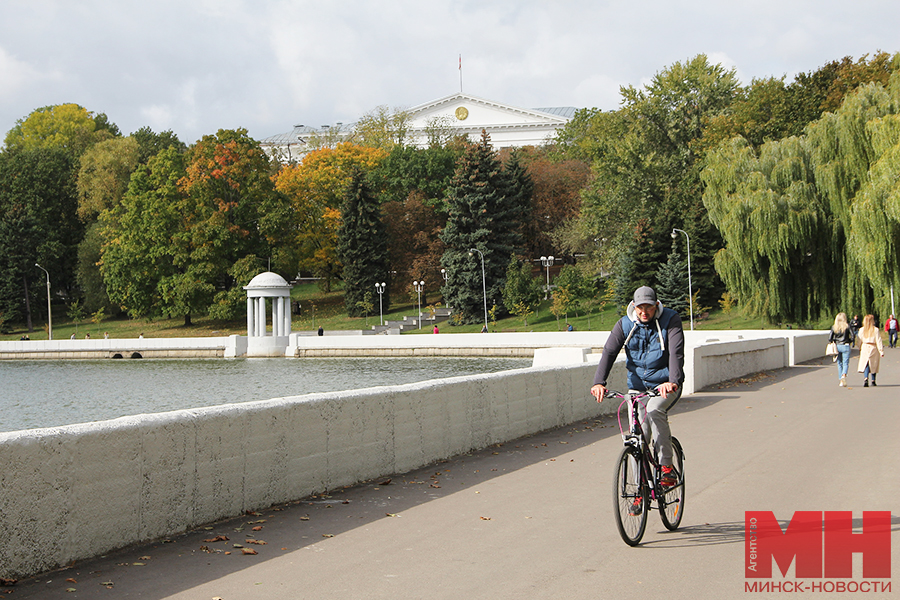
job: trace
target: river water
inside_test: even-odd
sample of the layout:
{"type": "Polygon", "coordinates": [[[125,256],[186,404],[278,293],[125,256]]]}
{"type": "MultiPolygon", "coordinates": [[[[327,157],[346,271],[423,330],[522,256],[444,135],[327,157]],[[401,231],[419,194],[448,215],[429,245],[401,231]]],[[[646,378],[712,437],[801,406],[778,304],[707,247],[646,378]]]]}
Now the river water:
{"type": "Polygon", "coordinates": [[[17,360],[0,362],[0,432],[106,420],[123,416],[260,400],[305,394],[409,383],[455,376],[494,372],[531,366],[531,359],[430,357],[426,358],[384,358],[220,359],[70,360],[17,360]]]}

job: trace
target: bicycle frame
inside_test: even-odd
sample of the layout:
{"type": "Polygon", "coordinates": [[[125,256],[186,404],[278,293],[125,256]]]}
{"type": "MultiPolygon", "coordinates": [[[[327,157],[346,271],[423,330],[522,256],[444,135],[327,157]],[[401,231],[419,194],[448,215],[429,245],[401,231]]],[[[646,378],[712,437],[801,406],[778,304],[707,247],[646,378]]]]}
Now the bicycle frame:
{"type": "Polygon", "coordinates": [[[654,396],[659,394],[645,392],[635,394],[624,394],[622,404],[629,403],[630,426],[628,434],[622,432],[623,441],[625,446],[629,446],[637,450],[641,458],[639,466],[640,482],[641,487],[647,487],[650,500],[655,502],[663,492],[659,483],[659,476],[660,470],[658,461],[651,450],[649,441],[644,436],[639,408],[643,404],[640,399],[654,396]]]}
{"type": "Polygon", "coordinates": [[[608,391],[605,397],[623,399],[616,413],[624,446],[616,462],[613,495],[617,527],[622,538],[628,545],[634,546],[640,543],[646,528],[648,513],[654,509],[658,510],[664,526],[671,531],[677,529],[682,519],[684,498],[684,474],[683,467],[684,455],[679,441],[673,435],[672,440],[677,479],[677,483],[664,487],[661,482],[662,469],[652,447],[651,441],[644,434],[641,413],[642,399],[659,395],[655,390],[625,394],[608,391]],[[626,402],[628,406],[629,424],[627,429],[622,426],[621,411],[626,402]]]}

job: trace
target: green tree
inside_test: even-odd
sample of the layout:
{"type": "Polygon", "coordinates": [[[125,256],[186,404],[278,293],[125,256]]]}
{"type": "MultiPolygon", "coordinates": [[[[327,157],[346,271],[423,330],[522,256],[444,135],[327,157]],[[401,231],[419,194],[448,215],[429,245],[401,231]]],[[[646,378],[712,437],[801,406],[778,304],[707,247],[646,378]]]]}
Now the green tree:
{"type": "Polygon", "coordinates": [[[428,204],[435,205],[442,203],[456,167],[456,162],[461,154],[461,149],[454,147],[433,147],[422,149],[411,146],[395,145],[380,163],[372,169],[371,180],[378,182],[385,202],[401,202],[413,195],[420,197],[428,204]]]}
{"type": "Polygon", "coordinates": [[[288,253],[283,253],[290,227],[283,220],[289,215],[287,199],[274,190],[269,160],[258,144],[247,136],[245,130],[221,130],[214,136],[205,136],[183,155],[171,147],[159,153],[133,175],[129,189],[120,209],[103,212],[105,244],[101,269],[111,299],[126,307],[132,316],[151,316],[157,314],[183,317],[186,325],[191,325],[191,315],[207,313],[232,318],[240,313],[245,305],[243,297],[233,289],[247,283],[248,260],[262,270],[264,258],[271,257],[273,269],[293,275],[288,253]]]}
{"type": "Polygon", "coordinates": [[[745,138],[757,150],[767,141],[776,141],[787,137],[802,135],[806,127],[827,112],[834,112],[839,108],[845,97],[862,85],[873,82],[886,85],[893,69],[891,55],[879,51],[870,60],[867,54],[854,62],[851,57],[845,57],[839,61],[832,61],[813,72],[798,74],[790,84],[786,85],[783,78],[754,79],[749,86],[738,92],[729,112],[711,118],[701,146],[711,148],[724,141],[737,136],[745,138]]]}
{"type": "Polygon", "coordinates": [[[187,148],[170,129],[159,133],[153,132],[151,128],[144,126],[128,136],[137,142],[139,150],[138,155],[138,163],[145,164],[160,151],[171,147],[181,152],[185,152],[187,148]]]}
{"type": "MultiPolygon", "coordinates": [[[[338,246],[340,259],[343,265],[344,295],[345,306],[349,316],[362,316],[367,294],[371,294],[375,283],[388,280],[388,262],[386,228],[382,222],[378,202],[369,186],[364,173],[359,169],[355,169],[352,174],[341,211],[341,224],[338,234],[338,246]]],[[[390,306],[390,291],[385,291],[383,298],[386,307],[390,306]]],[[[365,310],[366,316],[371,308],[365,310]]]]}
{"type": "Polygon", "coordinates": [[[82,240],[78,245],[77,254],[76,278],[78,289],[82,297],[84,309],[91,313],[103,307],[106,313],[115,316],[121,313],[119,306],[110,300],[104,283],[99,264],[102,256],[103,238],[103,228],[101,223],[95,222],[88,226],[82,240]]]}
{"type": "MultiPolygon", "coordinates": [[[[726,114],[739,87],[734,71],[710,64],[703,54],[685,63],[676,63],[657,74],[645,88],[626,87],[622,89],[623,106],[616,114],[596,113],[593,118],[599,122],[587,129],[592,139],[583,145],[591,151],[593,179],[583,194],[582,214],[594,232],[593,238],[607,240],[600,251],[614,254],[629,249],[637,238],[642,241],[641,253],[634,256],[636,272],[648,277],[652,285],[659,265],[665,262],[671,229],[675,226],[691,234],[692,250],[710,255],[722,245],[717,232],[707,224],[708,216],[702,201],[702,183],[699,176],[703,163],[699,142],[703,138],[705,124],[717,115],[726,114]]],[[[718,298],[721,283],[710,281],[702,288],[704,293],[718,298]]]]}
{"type": "Polygon", "coordinates": [[[560,296],[560,308],[567,318],[569,311],[577,311],[580,305],[586,300],[589,293],[589,286],[580,269],[574,265],[566,265],[561,268],[560,272],[554,281],[556,288],[554,291],[554,300],[559,292],[564,292],[560,296]]]}
{"type": "Polygon", "coordinates": [[[508,257],[514,254],[521,244],[520,225],[516,220],[522,207],[511,206],[507,198],[512,188],[486,132],[482,132],[481,142],[470,145],[460,158],[448,192],[447,206],[448,219],[440,239],[447,245],[441,263],[449,275],[449,279],[442,289],[444,300],[455,309],[462,323],[477,323],[483,315],[483,285],[490,305],[502,298],[508,257]],[[482,256],[484,264],[484,280],[482,280],[482,256]]]}
{"type": "Polygon", "coordinates": [[[95,221],[99,213],[120,203],[126,191],[132,173],[139,163],[139,146],[136,139],[130,138],[113,138],[96,144],[87,149],[81,157],[77,181],[77,188],[79,199],[78,214],[81,219],[87,222],[95,221]]]}
{"type": "Polygon", "coordinates": [[[104,285],[111,300],[132,317],[154,317],[172,312],[172,307],[164,303],[159,285],[163,279],[172,277],[180,270],[174,263],[184,264],[188,253],[183,240],[188,214],[181,213],[186,203],[178,185],[179,180],[185,176],[184,157],[172,148],[161,152],[149,160],[147,165],[138,168],[132,176],[128,191],[119,205],[104,211],[100,216],[104,242],[100,267],[104,285]]]}
{"type": "Polygon", "coordinates": [[[512,257],[509,263],[506,274],[506,280],[502,296],[505,306],[509,307],[509,311],[516,316],[523,318],[523,324],[527,327],[527,320],[529,315],[534,313],[540,305],[542,287],[539,279],[533,276],[531,264],[512,257]]]}
{"type": "Polygon", "coordinates": [[[673,240],[672,249],[665,264],[661,265],[657,274],[658,284],[656,290],[659,301],[666,307],[676,311],[685,319],[690,313],[688,277],[687,272],[687,264],[678,251],[673,240]]]}
{"type": "Polygon", "coordinates": [[[76,164],[75,158],[63,148],[40,147],[32,149],[22,149],[0,153],[0,310],[8,321],[18,321],[24,317],[30,326],[32,309],[42,310],[43,304],[30,302],[29,290],[43,289],[44,273],[35,266],[37,262],[49,272],[54,295],[74,296],[75,284],[76,247],[83,234],[83,226],[76,217],[77,200],[74,175],[76,164]]]}

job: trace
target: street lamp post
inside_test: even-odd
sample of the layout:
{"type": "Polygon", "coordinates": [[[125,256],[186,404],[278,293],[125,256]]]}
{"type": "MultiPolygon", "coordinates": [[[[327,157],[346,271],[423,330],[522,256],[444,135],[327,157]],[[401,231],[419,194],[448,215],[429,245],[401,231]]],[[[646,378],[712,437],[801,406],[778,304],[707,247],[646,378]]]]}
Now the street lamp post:
{"type": "Polygon", "coordinates": [[[421,322],[422,318],[421,307],[421,293],[424,288],[425,282],[421,281],[418,282],[414,281],[413,284],[417,292],[418,304],[418,328],[421,329],[421,322]]]}
{"type": "Polygon", "coordinates": [[[52,340],[52,318],[51,307],[50,280],[48,271],[41,266],[37,263],[35,263],[35,267],[36,266],[45,272],[47,279],[47,293],[48,315],[48,336],[49,340],[52,340]]]}
{"type": "MultiPolygon", "coordinates": [[[[442,268],[440,271],[443,279],[445,283],[445,287],[447,284],[448,286],[449,274],[446,269],[442,268]]],[[[449,303],[447,306],[448,310],[449,308],[449,303]]]]}
{"type": "Polygon", "coordinates": [[[688,234],[684,230],[673,228],[671,235],[672,239],[677,238],[677,232],[683,233],[686,237],[687,243],[687,261],[689,284],[689,302],[690,314],[691,332],[694,328],[693,323],[693,298],[692,291],[691,270],[690,247],[690,239],[688,234]]]}
{"type": "Polygon", "coordinates": [[[484,302],[484,323],[485,331],[487,328],[488,321],[487,314],[486,287],[485,266],[484,257],[483,253],[479,250],[475,248],[471,248],[469,252],[469,256],[473,256],[473,252],[477,252],[480,256],[481,260],[482,272],[483,294],[484,302]]]}
{"type": "Polygon", "coordinates": [[[376,290],[379,294],[379,302],[380,314],[381,326],[385,325],[384,324],[383,313],[383,294],[385,289],[386,283],[375,283],[376,290]]]}
{"type": "Polygon", "coordinates": [[[549,267],[554,264],[554,256],[541,256],[540,259],[542,264],[545,268],[546,272],[546,277],[545,300],[549,299],[549,291],[550,287],[549,280],[549,267]]]}

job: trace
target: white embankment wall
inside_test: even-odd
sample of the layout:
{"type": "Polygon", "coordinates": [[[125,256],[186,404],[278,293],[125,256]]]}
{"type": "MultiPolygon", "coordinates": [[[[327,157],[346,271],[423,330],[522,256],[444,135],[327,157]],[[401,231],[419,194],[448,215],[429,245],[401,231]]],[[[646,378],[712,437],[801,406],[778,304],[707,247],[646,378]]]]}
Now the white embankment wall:
{"type": "MultiPolygon", "coordinates": [[[[28,576],[134,543],[172,535],[212,521],[386,475],[402,473],[451,456],[582,420],[614,409],[613,403],[598,404],[589,395],[597,356],[587,346],[577,351],[562,347],[534,357],[542,366],[486,375],[459,377],[406,385],[319,394],[123,418],[97,423],[5,433],[0,438],[0,577],[9,578],[28,576]]],[[[823,356],[827,335],[822,332],[722,332],[688,333],[686,393],[732,378],[763,370],[784,367],[823,356]]],[[[614,370],[609,387],[624,389],[624,366],[620,359],[614,370]]]]}

